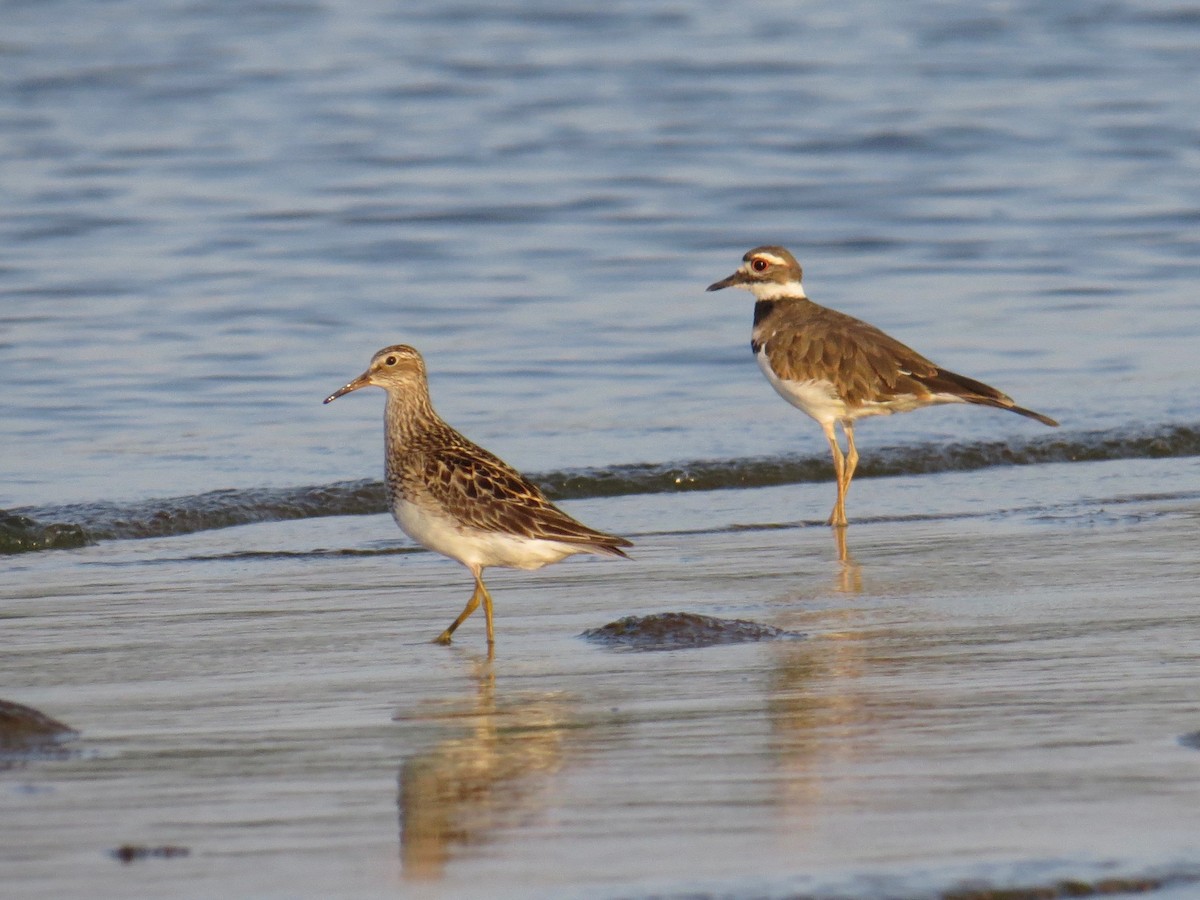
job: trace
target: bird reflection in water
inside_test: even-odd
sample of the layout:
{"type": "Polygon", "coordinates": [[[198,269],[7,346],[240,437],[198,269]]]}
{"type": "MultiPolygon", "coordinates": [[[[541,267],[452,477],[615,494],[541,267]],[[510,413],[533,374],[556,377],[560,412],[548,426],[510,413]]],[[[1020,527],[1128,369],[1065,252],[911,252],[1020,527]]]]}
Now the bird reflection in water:
{"type": "Polygon", "coordinates": [[[481,660],[474,664],[475,695],[437,711],[397,717],[457,732],[403,761],[399,774],[398,798],[401,858],[404,878],[431,880],[441,878],[447,865],[455,856],[487,842],[501,829],[521,824],[544,805],[549,778],[562,769],[577,748],[581,730],[574,719],[572,698],[563,693],[527,692],[497,696],[493,662],[481,660]]]}
{"type": "Polygon", "coordinates": [[[854,559],[849,550],[847,543],[846,529],[842,528],[833,529],[834,534],[835,548],[840,565],[840,569],[837,589],[843,593],[861,593],[863,587],[862,582],[862,566],[854,559]]]}

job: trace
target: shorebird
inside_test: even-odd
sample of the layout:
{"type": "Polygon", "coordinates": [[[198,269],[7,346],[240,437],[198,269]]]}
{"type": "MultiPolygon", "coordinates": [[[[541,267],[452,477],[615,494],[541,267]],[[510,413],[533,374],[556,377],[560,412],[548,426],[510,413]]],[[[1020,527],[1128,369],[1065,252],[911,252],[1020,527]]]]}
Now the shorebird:
{"type": "Polygon", "coordinates": [[[401,529],[416,542],[465,566],[474,577],[475,589],[459,617],[434,640],[448,645],[455,630],[483,603],[489,649],[494,643],[493,602],[481,575],[489,565],[534,570],[574,554],[583,553],[628,558],[620,548],[632,546],[629,540],[588,528],[554,506],[534,484],[490,452],[471,442],[439,417],[431,403],[425,366],[421,355],[409,345],[393,345],[376,352],[365,372],[326,398],[324,404],[371,384],[387,391],[385,414],[386,489],[392,515],[401,529]]]}
{"type": "Polygon", "coordinates": [[[859,459],[854,440],[853,423],[858,419],[950,403],[968,403],[1012,411],[1052,427],[1060,424],[1045,415],[1017,406],[1009,396],[988,385],[941,368],[872,325],[809,300],[802,286],[802,268],[788,250],[779,246],[761,246],[747,252],[737,272],[708,286],[708,292],[736,286],[750,291],[756,297],[751,346],[761,369],[778,394],[819,423],[830,446],[837,483],[837,497],[827,525],[846,527],[845,498],[859,459]],[[849,448],[843,453],[834,429],[840,423],[849,448]]]}

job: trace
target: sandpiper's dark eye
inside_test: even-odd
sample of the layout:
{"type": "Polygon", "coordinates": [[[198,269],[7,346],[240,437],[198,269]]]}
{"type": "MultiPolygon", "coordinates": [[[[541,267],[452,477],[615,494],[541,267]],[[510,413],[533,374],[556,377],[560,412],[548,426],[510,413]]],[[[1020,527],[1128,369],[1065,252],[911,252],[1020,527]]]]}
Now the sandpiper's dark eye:
{"type": "Polygon", "coordinates": [[[767,260],[760,258],[756,258],[751,261],[751,268],[757,272],[763,272],[768,266],[767,260]]]}
{"type": "Polygon", "coordinates": [[[385,359],[385,364],[389,366],[395,366],[398,360],[396,356],[390,356],[385,359]]]}

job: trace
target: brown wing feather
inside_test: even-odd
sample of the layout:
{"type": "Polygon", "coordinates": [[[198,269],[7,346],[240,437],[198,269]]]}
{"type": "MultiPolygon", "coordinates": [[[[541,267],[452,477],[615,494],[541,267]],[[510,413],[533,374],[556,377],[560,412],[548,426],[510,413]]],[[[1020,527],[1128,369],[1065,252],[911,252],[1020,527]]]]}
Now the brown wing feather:
{"type": "Polygon", "coordinates": [[[838,385],[841,397],[851,407],[868,400],[885,401],[897,396],[929,394],[921,380],[939,371],[934,364],[903,344],[868,323],[808,301],[796,301],[779,310],[772,321],[764,322],[761,337],[773,369],[782,378],[795,381],[826,380],[838,385]]]}
{"type": "Polygon", "coordinates": [[[758,331],[774,372],[785,380],[825,379],[839,386],[839,394],[850,408],[869,400],[883,402],[907,396],[923,398],[942,393],[958,397],[965,402],[1008,410],[1052,426],[1059,425],[1054,419],[1018,406],[1009,396],[985,383],[942,369],[917,352],[869,323],[808,300],[780,301],[758,331]]]}
{"type": "Polygon", "coordinates": [[[603,552],[624,556],[618,547],[633,545],[628,540],[589,528],[554,506],[537,486],[493,454],[455,434],[456,439],[436,448],[436,452],[421,452],[424,488],[435,501],[450,510],[470,528],[486,531],[512,533],[588,546],[603,552]]]}

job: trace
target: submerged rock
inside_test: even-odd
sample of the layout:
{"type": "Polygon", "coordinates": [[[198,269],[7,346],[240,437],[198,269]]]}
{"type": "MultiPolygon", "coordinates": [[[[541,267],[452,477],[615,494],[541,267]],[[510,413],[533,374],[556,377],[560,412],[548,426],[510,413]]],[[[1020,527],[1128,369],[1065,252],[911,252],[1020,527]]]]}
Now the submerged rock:
{"type": "Polygon", "coordinates": [[[148,846],[142,845],[124,844],[110,851],[113,857],[124,863],[154,858],[159,859],[169,859],[190,856],[190,848],[174,845],[148,846]]]}
{"type": "Polygon", "coordinates": [[[1200,750],[1200,731],[1196,731],[1181,735],[1177,739],[1180,745],[1189,749],[1200,750]]]}
{"type": "Polygon", "coordinates": [[[33,708],[0,699],[0,768],[31,759],[59,758],[65,754],[59,744],[77,738],[79,732],[33,708]]]}
{"type": "Polygon", "coordinates": [[[1196,879],[1194,872],[1182,875],[1165,877],[1106,878],[1094,881],[1073,879],[1046,884],[1017,887],[1005,887],[982,884],[970,885],[945,891],[939,895],[940,900],[1055,900],[1065,898],[1143,894],[1162,890],[1177,885],[1194,883],[1196,879]]]}
{"type": "Polygon", "coordinates": [[[746,620],[724,619],[688,612],[672,612],[641,616],[629,616],[583,633],[580,637],[615,648],[643,651],[688,649],[717,645],[772,640],[787,640],[805,638],[804,634],[746,620]]]}

